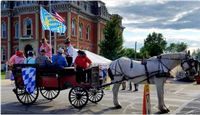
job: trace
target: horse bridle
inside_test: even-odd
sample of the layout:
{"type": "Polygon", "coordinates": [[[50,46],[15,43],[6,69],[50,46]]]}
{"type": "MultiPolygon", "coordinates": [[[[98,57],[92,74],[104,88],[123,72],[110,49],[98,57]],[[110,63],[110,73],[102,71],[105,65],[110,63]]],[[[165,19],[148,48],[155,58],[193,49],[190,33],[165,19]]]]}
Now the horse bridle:
{"type": "Polygon", "coordinates": [[[193,63],[189,62],[194,60],[191,59],[187,60],[188,58],[186,54],[186,59],[185,57],[186,61],[185,59],[181,64],[182,69],[185,71],[186,71],[190,70],[194,67],[196,66],[191,64],[193,63]],[[183,67],[184,63],[188,63],[186,64],[190,67],[186,69],[183,67]]]}

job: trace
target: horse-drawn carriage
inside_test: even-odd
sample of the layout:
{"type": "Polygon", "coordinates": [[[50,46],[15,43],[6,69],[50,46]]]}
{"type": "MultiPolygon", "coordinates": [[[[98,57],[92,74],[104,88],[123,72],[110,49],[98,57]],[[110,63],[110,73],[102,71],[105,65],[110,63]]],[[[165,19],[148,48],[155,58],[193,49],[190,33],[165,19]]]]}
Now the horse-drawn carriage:
{"type": "Polygon", "coordinates": [[[61,90],[72,88],[70,89],[68,98],[70,103],[75,107],[78,108],[85,106],[87,104],[88,100],[94,103],[96,103],[100,101],[103,97],[103,91],[101,87],[100,89],[99,76],[99,68],[97,67],[92,67],[91,69],[91,73],[87,74],[88,82],[86,83],[77,83],[76,78],[76,72],[75,72],[73,67],[66,67],[65,69],[51,68],[38,68],[37,65],[33,64],[14,64],[13,67],[14,67],[12,71],[14,76],[16,89],[12,90],[15,92],[16,96],[20,103],[25,104],[25,105],[34,103],[37,99],[39,95],[39,91],[43,97],[49,100],[52,100],[56,98],[59,94],[61,90]],[[35,79],[36,83],[35,93],[31,94],[27,92],[24,84],[22,74],[22,69],[20,68],[25,68],[27,67],[31,67],[36,68],[36,75],[35,79]]]}

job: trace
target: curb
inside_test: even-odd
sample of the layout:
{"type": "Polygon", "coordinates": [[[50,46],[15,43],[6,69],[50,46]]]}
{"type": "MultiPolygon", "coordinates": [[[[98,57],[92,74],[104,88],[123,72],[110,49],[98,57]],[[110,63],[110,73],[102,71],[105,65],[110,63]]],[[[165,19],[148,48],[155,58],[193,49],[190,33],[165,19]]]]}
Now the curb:
{"type": "Polygon", "coordinates": [[[9,79],[1,79],[1,86],[4,85],[11,85],[12,83],[13,82],[9,79]]]}

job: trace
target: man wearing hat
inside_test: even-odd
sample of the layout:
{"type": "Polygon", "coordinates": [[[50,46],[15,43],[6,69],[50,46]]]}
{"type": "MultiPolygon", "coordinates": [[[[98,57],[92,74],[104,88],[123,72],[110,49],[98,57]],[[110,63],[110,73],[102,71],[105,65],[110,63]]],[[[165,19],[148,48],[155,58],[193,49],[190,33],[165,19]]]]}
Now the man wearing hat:
{"type": "Polygon", "coordinates": [[[12,56],[8,62],[8,65],[11,66],[14,64],[23,64],[23,62],[26,58],[25,59],[24,52],[19,50],[18,50],[15,55],[12,56]]]}
{"type": "Polygon", "coordinates": [[[89,81],[90,79],[91,78],[86,78],[86,73],[90,73],[90,69],[92,65],[92,61],[88,58],[85,52],[81,50],[80,50],[76,53],[78,53],[78,55],[75,60],[74,65],[74,69],[77,73],[76,79],[78,83],[84,82],[85,83],[89,81]]]}
{"type": "Polygon", "coordinates": [[[68,66],[65,56],[64,58],[62,55],[64,52],[65,51],[61,48],[59,48],[57,52],[58,52],[57,55],[53,55],[52,60],[52,62],[53,60],[52,65],[59,66],[60,69],[61,67],[61,69],[68,66]]]}
{"type": "Polygon", "coordinates": [[[43,38],[41,42],[42,42],[42,47],[41,45],[40,50],[45,49],[46,53],[45,55],[49,57],[51,60],[52,54],[52,47],[51,47],[49,43],[48,45],[46,38],[43,38]]]}
{"type": "Polygon", "coordinates": [[[38,54],[40,54],[36,59],[36,64],[40,65],[38,66],[41,67],[50,66],[51,64],[51,59],[50,61],[49,57],[46,56],[46,51],[47,50],[43,49],[39,51],[41,52],[38,54]]]}
{"type": "Polygon", "coordinates": [[[30,51],[27,52],[28,56],[29,57],[24,60],[24,64],[35,64],[34,52],[30,50],[30,51]]]}
{"type": "Polygon", "coordinates": [[[72,66],[71,65],[73,61],[74,49],[70,42],[70,40],[68,37],[65,42],[65,43],[67,47],[67,49],[65,51],[67,62],[68,62],[68,66],[72,66]]]}

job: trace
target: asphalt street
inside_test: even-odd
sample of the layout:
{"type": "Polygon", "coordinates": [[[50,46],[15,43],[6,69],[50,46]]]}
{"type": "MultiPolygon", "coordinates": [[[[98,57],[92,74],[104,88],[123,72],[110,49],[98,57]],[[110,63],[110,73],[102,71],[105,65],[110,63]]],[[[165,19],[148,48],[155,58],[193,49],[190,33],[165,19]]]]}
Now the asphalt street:
{"type": "MultiPolygon", "coordinates": [[[[97,104],[89,102],[84,108],[80,109],[75,108],[69,103],[68,96],[69,89],[61,91],[60,95],[55,99],[53,101],[49,101],[43,98],[41,94],[39,94],[39,97],[36,102],[32,105],[26,106],[21,104],[17,99],[15,95],[12,91],[14,86],[10,85],[1,85],[1,113],[4,114],[142,114],[143,98],[143,93],[144,85],[139,85],[139,92],[127,91],[121,91],[120,89],[119,96],[119,101],[121,102],[123,109],[115,109],[113,103],[112,94],[112,90],[104,90],[105,94],[102,100],[97,104]]],[[[165,84],[165,101],[166,105],[170,110],[170,114],[200,114],[200,85],[196,85],[195,83],[176,82],[175,80],[174,84],[165,84]]],[[[157,107],[158,102],[157,97],[156,88],[154,85],[150,85],[150,89],[151,109],[152,113],[159,113],[157,107]]]]}

